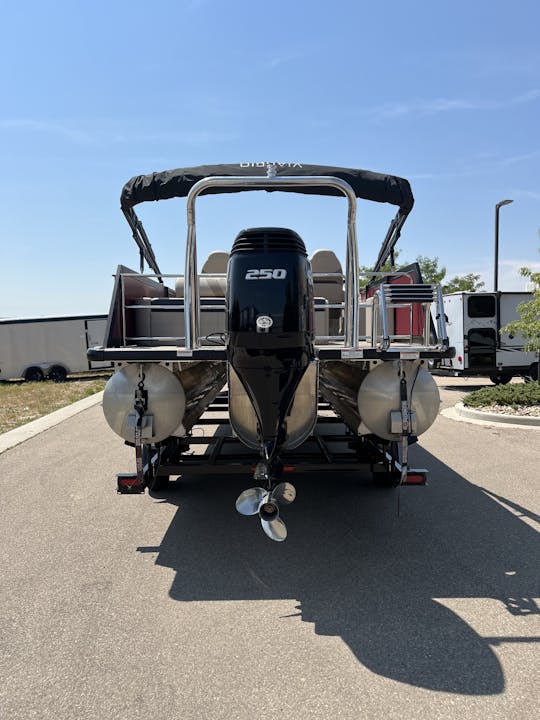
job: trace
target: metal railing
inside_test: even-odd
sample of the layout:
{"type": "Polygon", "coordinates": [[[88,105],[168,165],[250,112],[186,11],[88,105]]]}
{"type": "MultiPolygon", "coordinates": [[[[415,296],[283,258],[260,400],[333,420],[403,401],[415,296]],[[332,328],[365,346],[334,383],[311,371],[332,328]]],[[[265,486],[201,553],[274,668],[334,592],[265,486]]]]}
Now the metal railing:
{"type": "Polygon", "coordinates": [[[186,348],[192,350],[198,347],[200,321],[199,314],[199,290],[197,278],[196,236],[195,219],[195,201],[199,195],[210,188],[223,188],[270,189],[274,188],[283,190],[301,187],[330,187],[339,191],[348,201],[346,256],[344,326],[345,344],[355,348],[358,344],[358,311],[359,299],[358,270],[358,256],[356,230],[356,196],[350,184],[339,178],[324,176],[300,177],[293,176],[243,177],[220,177],[205,178],[196,183],[191,189],[187,197],[187,237],[184,281],[185,285],[184,295],[186,311],[186,348]]]}
{"type": "Polygon", "coordinates": [[[374,307],[372,332],[373,344],[382,350],[390,349],[392,340],[407,339],[411,344],[413,340],[413,307],[418,304],[422,309],[423,315],[423,334],[421,346],[427,349],[447,350],[449,346],[444,311],[444,302],[440,285],[432,284],[413,284],[409,285],[389,284],[381,284],[374,296],[374,307]],[[389,330],[388,313],[389,309],[399,309],[409,307],[410,331],[409,336],[391,334],[389,330]],[[432,342],[431,333],[431,307],[435,303],[437,327],[437,339],[432,342]],[[379,333],[379,323],[381,328],[379,333]]]}
{"type": "MultiPolygon", "coordinates": [[[[315,336],[315,343],[330,343],[347,348],[357,348],[361,342],[372,348],[388,351],[397,340],[401,349],[404,345],[403,341],[413,344],[413,305],[420,304],[423,310],[423,328],[422,347],[444,350],[448,347],[442,292],[439,285],[414,284],[408,273],[402,272],[376,273],[380,277],[401,275],[409,277],[410,284],[380,284],[373,297],[361,302],[359,297],[355,298],[354,307],[355,326],[354,330],[355,346],[349,344],[349,333],[322,335],[315,336]],[[409,308],[409,334],[390,333],[389,310],[409,308]],[[434,303],[438,340],[433,343],[431,336],[431,307],[434,303]],[[367,316],[363,318],[366,332],[360,333],[360,313],[364,309],[367,316]],[[371,310],[371,320],[367,317],[371,310]]],[[[172,298],[180,302],[167,304],[159,303],[160,297],[152,298],[153,303],[141,303],[142,297],[126,306],[124,277],[150,278],[178,278],[179,274],[156,274],[122,273],[120,277],[122,305],[122,338],[124,347],[129,342],[164,342],[183,341],[186,349],[190,349],[188,330],[190,312],[194,308],[187,303],[188,293],[184,292],[184,298],[172,298]],[[126,311],[146,311],[157,310],[167,312],[183,312],[185,328],[184,334],[155,336],[135,335],[128,336],[126,332],[126,311]]],[[[209,303],[206,297],[201,304],[197,292],[197,323],[196,348],[206,338],[200,336],[200,310],[225,312],[225,306],[217,296],[214,303],[209,303]]],[[[345,289],[345,301],[340,303],[315,303],[315,313],[340,310],[346,320],[348,294],[345,289]]],[[[332,278],[344,279],[341,273],[314,272],[313,279],[332,278]]],[[[200,278],[226,278],[226,273],[202,273],[195,276],[197,290],[200,278]]],[[[195,338],[192,334],[191,339],[193,345],[195,338]]],[[[356,272],[356,281],[360,273],[356,272]]]]}

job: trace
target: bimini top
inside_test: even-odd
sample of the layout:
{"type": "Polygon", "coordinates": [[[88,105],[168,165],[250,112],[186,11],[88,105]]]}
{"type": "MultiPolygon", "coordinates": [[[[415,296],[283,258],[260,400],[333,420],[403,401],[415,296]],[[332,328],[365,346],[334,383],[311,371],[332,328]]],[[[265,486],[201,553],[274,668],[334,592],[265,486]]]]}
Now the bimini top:
{"type": "MultiPolygon", "coordinates": [[[[138,203],[187,196],[192,186],[204,178],[217,176],[236,177],[256,176],[267,177],[267,167],[274,163],[242,163],[238,164],[209,165],[179,169],[137,176],[128,181],[123,188],[121,195],[121,209],[127,212],[138,203]]],[[[320,165],[308,165],[297,163],[275,163],[276,176],[329,176],[339,178],[349,183],[358,198],[399,206],[401,213],[407,215],[413,207],[414,200],[408,180],[398,177],[364,170],[320,165]]],[[[286,190],[299,193],[323,195],[341,195],[336,188],[316,186],[310,187],[297,186],[286,190]]],[[[210,194],[251,190],[258,188],[228,187],[230,188],[208,188],[201,194],[210,194]]],[[[282,186],[274,188],[263,188],[268,192],[285,190],[282,186]]]]}

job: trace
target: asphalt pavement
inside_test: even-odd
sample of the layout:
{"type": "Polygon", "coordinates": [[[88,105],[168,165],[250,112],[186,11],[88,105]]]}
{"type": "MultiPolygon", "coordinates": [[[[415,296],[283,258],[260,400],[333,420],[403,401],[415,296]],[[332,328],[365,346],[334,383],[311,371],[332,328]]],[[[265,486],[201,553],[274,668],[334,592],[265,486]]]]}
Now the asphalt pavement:
{"type": "MultiPolygon", "coordinates": [[[[97,404],[0,454],[0,565],[0,716],[2,720],[120,718],[232,720],[399,718],[536,718],[539,681],[539,505],[540,429],[472,424],[441,416],[412,450],[415,463],[431,471],[427,488],[401,488],[399,518],[397,514],[398,491],[377,489],[351,472],[297,477],[297,502],[282,511],[290,533],[286,543],[271,543],[261,531],[257,519],[238,516],[233,501],[251,482],[237,476],[182,478],[166,492],[149,496],[116,496],[114,473],[133,469],[132,451],[108,428],[97,404]]],[[[472,383],[440,381],[444,408],[452,406],[472,383]]]]}

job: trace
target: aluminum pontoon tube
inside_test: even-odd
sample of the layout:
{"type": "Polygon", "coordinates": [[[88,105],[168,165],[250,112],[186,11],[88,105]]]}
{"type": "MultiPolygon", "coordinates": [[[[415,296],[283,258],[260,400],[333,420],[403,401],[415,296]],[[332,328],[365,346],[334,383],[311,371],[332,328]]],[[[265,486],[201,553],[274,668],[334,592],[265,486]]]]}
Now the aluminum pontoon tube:
{"type": "Polygon", "coordinates": [[[198,181],[191,189],[187,197],[187,230],[184,297],[186,349],[193,350],[199,346],[199,294],[196,255],[195,199],[205,190],[209,188],[245,187],[249,190],[275,188],[286,190],[300,186],[321,186],[332,187],[340,191],[348,200],[346,270],[345,325],[345,347],[358,347],[359,335],[359,296],[358,273],[358,254],[356,230],[356,195],[349,183],[339,178],[327,176],[284,176],[262,177],[258,176],[238,177],[215,176],[198,181]]]}

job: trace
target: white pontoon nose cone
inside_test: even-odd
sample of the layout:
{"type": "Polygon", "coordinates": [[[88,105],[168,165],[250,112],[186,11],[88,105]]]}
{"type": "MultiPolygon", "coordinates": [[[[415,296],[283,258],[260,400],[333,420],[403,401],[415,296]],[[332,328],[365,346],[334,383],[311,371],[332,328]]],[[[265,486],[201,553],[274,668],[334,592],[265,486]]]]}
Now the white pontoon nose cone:
{"type": "Polygon", "coordinates": [[[241,493],[236,502],[236,508],[239,513],[247,516],[259,514],[262,527],[267,536],[279,543],[287,538],[286,526],[279,516],[279,504],[287,505],[293,502],[296,496],[296,490],[292,484],[284,482],[279,484],[271,491],[258,487],[250,488],[241,493]]]}
{"type": "Polygon", "coordinates": [[[242,492],[236,500],[236,508],[239,513],[243,515],[249,516],[257,514],[259,508],[267,493],[266,489],[259,487],[253,487],[242,492]]]}

